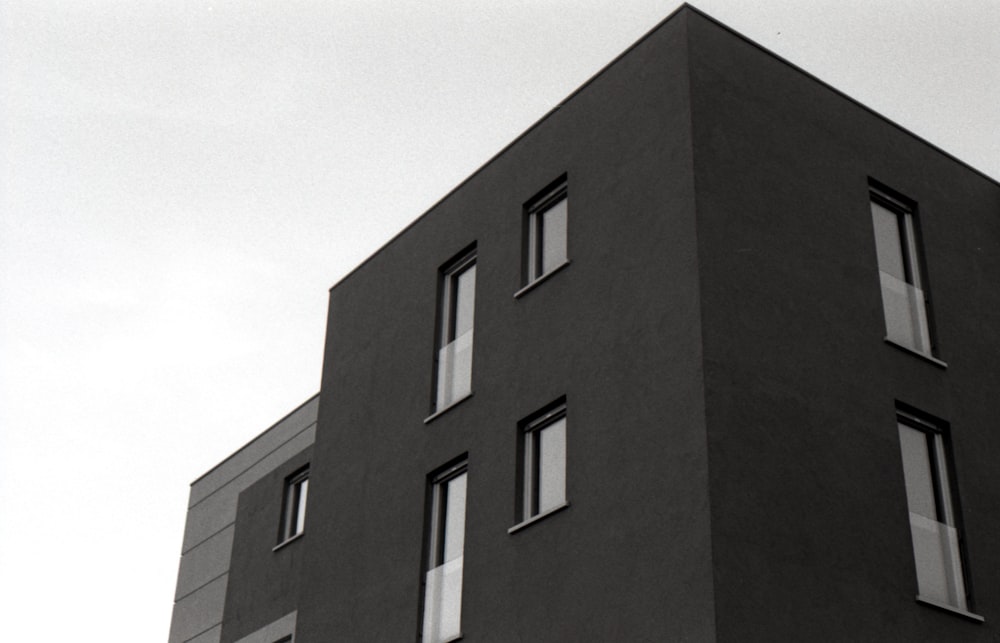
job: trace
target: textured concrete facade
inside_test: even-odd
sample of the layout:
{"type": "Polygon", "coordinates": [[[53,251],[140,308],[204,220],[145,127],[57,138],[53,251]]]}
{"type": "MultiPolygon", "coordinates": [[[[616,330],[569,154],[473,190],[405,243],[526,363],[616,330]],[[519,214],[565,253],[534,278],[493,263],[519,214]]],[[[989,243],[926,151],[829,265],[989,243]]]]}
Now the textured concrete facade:
{"type": "Polygon", "coordinates": [[[712,511],[712,543],[718,641],[946,641],[992,641],[1000,637],[994,622],[982,624],[914,603],[916,584],[894,407],[898,401],[949,421],[959,493],[966,514],[965,535],[971,579],[979,614],[1000,608],[1000,512],[996,503],[1000,486],[1000,437],[995,430],[998,402],[1000,339],[1000,294],[993,286],[1000,278],[1000,186],[840,94],[698,15],[689,22],[699,267],[712,511]],[[937,354],[947,368],[886,343],[869,196],[869,179],[891,187],[917,202],[936,332],[937,354]]]}
{"type": "Polygon", "coordinates": [[[468,463],[460,629],[468,641],[994,641],[1000,639],[999,467],[1000,367],[1000,185],[691,8],[684,6],[332,288],[315,443],[293,450],[242,486],[225,519],[193,516],[198,530],[230,532],[200,553],[184,543],[192,562],[227,551],[221,641],[271,643],[294,629],[295,642],[419,640],[430,474],[461,457],[468,463]],[[969,605],[963,614],[919,602],[895,409],[902,404],[948,422],[956,496],[960,498],[969,605]],[[877,181],[917,203],[935,339],[933,359],[890,344],[886,337],[869,191],[877,181]],[[477,257],[471,395],[443,412],[434,405],[441,268],[473,248],[477,257]],[[566,404],[565,507],[519,529],[519,427],[524,419],[560,398],[566,404]],[[527,291],[522,277],[526,203],[564,175],[568,194],[567,263],[527,291]],[[274,550],[284,480],[309,463],[308,523],[304,536],[274,550]]]}
{"type": "Polygon", "coordinates": [[[322,391],[338,391],[321,405],[315,460],[339,464],[318,469],[310,529],[328,546],[308,551],[305,584],[313,589],[299,603],[300,640],[322,640],[325,632],[338,632],[347,640],[407,640],[417,633],[425,475],[467,451],[469,484],[462,622],[466,632],[504,632],[508,640],[613,640],[658,635],[677,640],[711,640],[713,631],[705,442],[690,127],[684,21],[671,21],[588,85],[332,290],[322,391]],[[472,397],[425,425],[432,388],[438,268],[474,241],[478,251],[472,397]],[[564,394],[567,400],[567,509],[513,536],[518,421],[564,394]],[[569,197],[568,266],[520,297],[522,204],[565,172],[569,197]]]}

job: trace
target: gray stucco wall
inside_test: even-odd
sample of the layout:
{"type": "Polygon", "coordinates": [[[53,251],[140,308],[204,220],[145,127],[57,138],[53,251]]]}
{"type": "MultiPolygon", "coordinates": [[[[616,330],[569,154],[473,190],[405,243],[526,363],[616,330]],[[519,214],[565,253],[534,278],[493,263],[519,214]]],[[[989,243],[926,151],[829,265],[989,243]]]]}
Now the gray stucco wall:
{"type": "Polygon", "coordinates": [[[239,496],[234,539],[230,561],[229,578],[221,640],[225,643],[240,641],[297,609],[305,545],[310,536],[312,519],[307,510],[304,531],[295,539],[278,545],[284,499],[285,479],[312,463],[313,450],[311,446],[288,458],[242,491],[239,496]]]}
{"type": "Polygon", "coordinates": [[[820,83],[697,14],[690,19],[692,109],[712,508],[712,541],[719,641],[996,640],[1000,570],[997,551],[1000,434],[996,432],[1000,293],[1000,191],[994,183],[820,83]],[[897,399],[950,421],[974,587],[983,625],[914,602],[917,590],[895,413],[897,399]],[[946,369],[887,344],[868,194],[869,176],[917,200],[940,350],[946,369]]]}
{"type": "Polygon", "coordinates": [[[707,489],[684,20],[672,21],[596,78],[332,290],[326,351],[304,583],[298,617],[298,641],[414,639],[418,628],[426,475],[466,451],[469,465],[462,624],[468,640],[713,640],[707,489]],[[473,241],[478,249],[472,397],[426,425],[431,396],[438,267],[473,241]],[[568,398],[568,508],[510,536],[506,530],[514,524],[517,421],[563,394],[568,398]],[[522,204],[562,173],[568,173],[570,265],[519,299],[512,296],[520,288],[522,204]]]}

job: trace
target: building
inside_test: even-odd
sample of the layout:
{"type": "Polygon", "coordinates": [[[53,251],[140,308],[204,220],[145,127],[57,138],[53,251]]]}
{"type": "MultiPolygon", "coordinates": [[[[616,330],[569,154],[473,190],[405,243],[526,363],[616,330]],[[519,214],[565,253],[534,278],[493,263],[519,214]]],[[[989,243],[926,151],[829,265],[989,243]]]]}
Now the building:
{"type": "Polygon", "coordinates": [[[1000,615],[1000,367],[1000,185],[687,5],[678,10],[331,289],[321,393],[193,485],[170,643],[243,643],[350,641],[687,641],[998,641],[1000,615]]]}
{"type": "MultiPolygon", "coordinates": [[[[269,491],[276,486],[281,492],[290,467],[296,470],[309,463],[315,434],[319,396],[316,395],[194,482],[191,486],[169,641],[220,641],[228,587],[247,581],[239,577],[246,565],[240,562],[242,556],[249,556],[249,566],[258,555],[248,538],[253,538],[247,522],[268,504],[269,491]],[[255,493],[263,498],[263,502],[247,500],[255,493]],[[240,533],[239,539],[235,538],[237,525],[240,533]]],[[[288,611],[294,612],[296,588],[288,585],[297,581],[299,556],[293,569],[286,568],[296,549],[290,548],[280,559],[281,569],[277,581],[291,607],[288,611]]],[[[265,541],[273,539],[274,526],[268,525],[263,528],[265,541]]],[[[281,629],[287,624],[279,619],[273,627],[281,629]]],[[[281,638],[277,635],[269,643],[281,638]]]]}

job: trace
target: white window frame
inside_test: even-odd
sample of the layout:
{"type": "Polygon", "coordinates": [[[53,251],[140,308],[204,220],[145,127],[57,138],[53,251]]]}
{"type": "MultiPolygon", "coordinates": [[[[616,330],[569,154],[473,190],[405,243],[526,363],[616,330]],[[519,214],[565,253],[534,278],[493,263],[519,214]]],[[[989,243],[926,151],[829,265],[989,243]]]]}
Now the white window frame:
{"type": "Polygon", "coordinates": [[[471,395],[472,359],[474,328],[477,254],[474,245],[440,270],[439,288],[438,319],[434,371],[434,394],[432,402],[432,415],[424,421],[428,421],[471,395]],[[457,327],[459,314],[465,304],[460,297],[460,278],[468,275],[471,270],[471,302],[468,302],[467,310],[469,315],[468,328],[461,332],[457,327]]]}
{"type": "Polygon", "coordinates": [[[425,536],[424,571],[421,587],[421,619],[420,640],[424,643],[447,643],[461,638],[461,606],[464,563],[464,545],[468,484],[468,459],[464,458],[430,476],[428,480],[427,523],[425,536]],[[452,484],[460,484],[461,504],[460,508],[455,505],[455,496],[460,492],[452,484]],[[461,530],[449,532],[449,527],[461,530]]]}
{"type": "Polygon", "coordinates": [[[518,490],[516,506],[516,518],[519,522],[509,529],[509,533],[513,533],[545,517],[568,507],[566,486],[567,466],[567,436],[568,428],[566,398],[561,398],[519,423],[518,434],[518,490]],[[542,504],[542,483],[546,476],[556,484],[555,495],[546,504],[542,504]],[[557,449],[556,454],[547,453],[543,448],[543,437],[546,431],[550,431],[551,447],[557,449]]]}
{"type": "Polygon", "coordinates": [[[875,186],[870,186],[870,204],[879,263],[879,273],[887,341],[920,355],[933,359],[935,351],[929,296],[918,227],[915,204],[875,186]],[[885,247],[883,238],[878,234],[880,210],[895,216],[895,247],[885,247]],[[883,260],[890,256],[901,264],[902,276],[893,275],[890,266],[883,265],[883,260]]]}
{"type": "Polygon", "coordinates": [[[569,213],[567,180],[564,175],[543,190],[524,205],[523,253],[522,268],[522,289],[515,294],[516,297],[529,290],[537,283],[546,279],[569,263],[568,242],[569,213]],[[546,257],[546,231],[548,227],[546,223],[561,206],[561,220],[554,229],[557,241],[554,257],[546,257]]]}
{"type": "Polygon", "coordinates": [[[309,483],[309,467],[306,466],[286,478],[284,484],[281,523],[279,538],[279,546],[299,537],[304,534],[309,483]]]}
{"type": "Polygon", "coordinates": [[[915,571],[918,585],[917,600],[980,620],[971,610],[971,595],[959,503],[946,424],[914,412],[897,407],[897,424],[910,523],[915,571]]]}

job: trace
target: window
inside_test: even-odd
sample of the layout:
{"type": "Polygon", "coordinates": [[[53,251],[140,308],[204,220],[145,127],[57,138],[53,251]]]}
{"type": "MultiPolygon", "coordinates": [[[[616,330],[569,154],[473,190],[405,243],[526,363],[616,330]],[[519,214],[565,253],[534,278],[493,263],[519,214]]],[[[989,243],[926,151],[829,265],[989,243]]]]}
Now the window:
{"type": "Polygon", "coordinates": [[[429,483],[428,516],[425,556],[426,560],[423,593],[422,639],[423,643],[443,643],[461,637],[461,606],[467,484],[467,461],[463,460],[432,476],[429,483]]]}
{"type": "Polygon", "coordinates": [[[528,285],[556,270],[567,262],[567,241],[568,201],[566,179],[564,175],[555,183],[551,185],[525,205],[524,230],[524,284],[528,285]]]}
{"type": "Polygon", "coordinates": [[[566,406],[564,398],[519,423],[519,485],[517,517],[522,523],[560,508],[566,505],[566,406]]]}
{"type": "Polygon", "coordinates": [[[966,583],[963,572],[963,557],[958,506],[951,473],[946,438],[941,426],[911,413],[898,411],[897,418],[915,564],[918,583],[918,598],[935,604],[949,607],[965,612],[969,611],[966,583]]]}
{"type": "Polygon", "coordinates": [[[309,469],[305,468],[288,477],[285,482],[281,529],[279,536],[279,544],[303,533],[304,529],[309,479],[309,469]]]}
{"type": "Polygon", "coordinates": [[[917,227],[913,205],[872,187],[870,201],[876,244],[887,339],[914,351],[928,355],[932,352],[925,279],[922,273],[917,227]]]}
{"type": "Polygon", "coordinates": [[[435,411],[441,411],[471,393],[471,379],[476,269],[474,249],[465,253],[442,269],[439,294],[439,325],[437,347],[435,411]]]}

